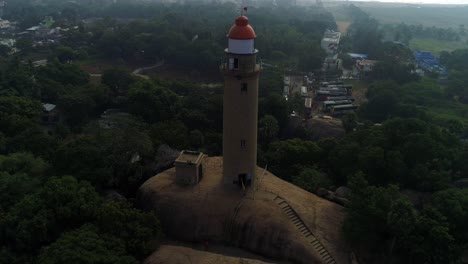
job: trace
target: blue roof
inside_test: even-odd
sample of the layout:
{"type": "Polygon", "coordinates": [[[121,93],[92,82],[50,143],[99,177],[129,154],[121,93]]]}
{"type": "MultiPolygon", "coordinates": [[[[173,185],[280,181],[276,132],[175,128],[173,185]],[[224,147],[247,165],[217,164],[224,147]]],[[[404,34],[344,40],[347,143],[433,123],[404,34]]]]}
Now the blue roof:
{"type": "Polygon", "coordinates": [[[414,54],[415,59],[417,64],[422,68],[429,71],[435,71],[443,73],[447,73],[447,69],[440,65],[440,60],[433,55],[432,53],[423,51],[415,51],[414,54]]]}

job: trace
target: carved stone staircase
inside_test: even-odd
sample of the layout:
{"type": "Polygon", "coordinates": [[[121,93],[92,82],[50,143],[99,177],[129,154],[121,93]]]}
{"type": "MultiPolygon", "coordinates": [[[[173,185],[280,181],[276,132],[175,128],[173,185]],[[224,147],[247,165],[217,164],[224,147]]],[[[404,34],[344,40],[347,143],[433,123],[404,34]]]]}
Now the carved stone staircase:
{"type": "Polygon", "coordinates": [[[280,196],[275,196],[274,200],[282,209],[288,217],[296,227],[310,243],[312,246],[319,254],[326,264],[335,264],[337,263],[331,255],[326,249],[323,245],[318,239],[305,224],[293,208],[280,196]]]}

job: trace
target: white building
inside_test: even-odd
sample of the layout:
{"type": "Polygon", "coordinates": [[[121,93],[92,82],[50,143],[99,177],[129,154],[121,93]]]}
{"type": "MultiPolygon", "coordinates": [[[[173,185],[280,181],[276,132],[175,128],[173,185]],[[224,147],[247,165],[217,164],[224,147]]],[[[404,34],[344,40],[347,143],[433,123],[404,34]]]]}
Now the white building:
{"type": "Polygon", "coordinates": [[[326,30],[324,34],[324,36],[321,41],[321,48],[325,50],[327,53],[332,54],[336,53],[340,40],[341,36],[341,32],[336,32],[332,30],[326,30]]]}

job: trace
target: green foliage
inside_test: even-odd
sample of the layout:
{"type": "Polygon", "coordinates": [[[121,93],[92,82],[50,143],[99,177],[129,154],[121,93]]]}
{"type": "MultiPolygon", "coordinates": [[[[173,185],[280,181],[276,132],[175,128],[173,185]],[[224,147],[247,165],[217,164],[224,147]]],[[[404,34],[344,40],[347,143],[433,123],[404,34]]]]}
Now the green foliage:
{"type": "Polygon", "coordinates": [[[0,155],[0,171],[7,172],[11,174],[18,173],[24,173],[35,177],[39,176],[43,176],[45,172],[48,168],[48,164],[41,158],[34,157],[31,153],[13,153],[5,156],[0,155]]]}
{"type": "Polygon", "coordinates": [[[448,67],[449,69],[458,70],[466,70],[468,67],[468,49],[460,49],[454,51],[450,53],[446,52],[440,54],[441,63],[442,63],[448,67]]]}
{"type": "Polygon", "coordinates": [[[450,230],[446,222],[446,218],[436,210],[429,207],[429,208],[422,210],[417,217],[417,221],[413,232],[407,235],[407,240],[401,240],[402,245],[399,250],[403,258],[406,258],[418,263],[453,263],[457,258],[456,247],[454,237],[450,234],[450,230]]]}
{"type": "Polygon", "coordinates": [[[351,4],[350,8],[352,15],[353,19],[352,23],[348,29],[348,36],[352,44],[352,51],[357,53],[361,53],[368,54],[371,58],[376,56],[381,42],[382,35],[378,28],[379,24],[376,20],[372,18],[367,14],[363,12],[358,8],[351,4]]]}
{"type": "Polygon", "coordinates": [[[2,96],[0,99],[0,116],[11,115],[17,115],[26,118],[31,119],[35,119],[39,118],[42,113],[42,105],[37,101],[32,100],[22,97],[11,96],[7,97],[2,96]]]}
{"type": "Polygon", "coordinates": [[[347,175],[351,175],[361,170],[365,173],[372,184],[384,185],[389,183],[400,184],[406,187],[416,188],[423,191],[439,190],[445,188],[451,180],[457,177],[453,170],[461,167],[455,166],[463,154],[462,149],[453,135],[446,131],[417,119],[401,119],[397,118],[389,120],[382,125],[364,129],[359,129],[355,132],[350,134],[336,147],[332,151],[329,158],[332,165],[333,176],[338,183],[345,183],[347,175]]]}
{"type": "Polygon", "coordinates": [[[87,73],[80,69],[78,65],[74,64],[62,64],[58,62],[52,62],[46,66],[38,68],[38,77],[39,81],[47,79],[52,80],[59,83],[63,85],[69,85],[78,86],[87,84],[89,81],[89,76],[87,73]]]}
{"type": "Polygon", "coordinates": [[[363,245],[376,252],[380,259],[387,257],[391,259],[410,260],[419,263],[449,263],[453,255],[453,238],[450,234],[442,216],[434,217],[429,209],[418,214],[406,197],[400,195],[396,186],[378,187],[368,185],[362,174],[358,173],[349,180],[349,185],[352,189],[352,200],[348,218],[344,225],[345,234],[351,242],[363,245]]]}
{"type": "Polygon", "coordinates": [[[347,133],[352,132],[357,126],[358,116],[354,113],[348,113],[341,118],[343,126],[343,127],[347,133]]]}
{"type": "Polygon", "coordinates": [[[153,145],[150,137],[146,131],[141,127],[139,123],[130,123],[119,129],[104,131],[98,139],[101,143],[100,144],[105,146],[105,154],[106,162],[103,164],[109,164],[112,169],[112,174],[111,186],[116,187],[126,194],[134,194],[138,188],[143,182],[145,174],[149,170],[145,166],[144,160],[152,160],[154,152],[153,145]]]}
{"type": "Polygon", "coordinates": [[[102,84],[106,85],[109,89],[114,95],[120,95],[125,94],[128,90],[131,84],[133,84],[135,81],[134,77],[126,70],[119,68],[115,68],[113,69],[107,70],[102,74],[102,78],[101,80],[102,84]]]}
{"type": "Polygon", "coordinates": [[[303,141],[299,139],[290,139],[292,140],[274,142],[270,144],[266,153],[265,154],[266,162],[270,171],[272,171],[276,175],[286,180],[291,181],[291,175],[297,175],[302,167],[313,165],[314,161],[318,161],[321,149],[314,142],[308,141],[303,141]],[[284,166],[283,164],[288,164],[288,166],[284,166]]]}
{"type": "Polygon", "coordinates": [[[79,179],[90,181],[95,186],[109,186],[112,180],[112,172],[110,167],[106,161],[106,153],[95,138],[87,136],[82,136],[61,144],[57,150],[54,163],[54,167],[58,174],[70,174],[79,179]]]}
{"type": "Polygon", "coordinates": [[[79,182],[72,177],[67,176],[62,178],[54,177],[50,178],[38,192],[26,196],[9,210],[4,219],[1,223],[3,231],[1,235],[4,246],[8,246],[15,250],[26,253],[32,253],[46,243],[50,243],[64,231],[78,226],[92,219],[95,213],[99,203],[99,198],[93,187],[85,182],[79,182]]]}
{"type": "Polygon", "coordinates": [[[205,139],[203,133],[199,130],[192,130],[189,135],[189,139],[190,143],[191,146],[197,149],[204,145],[205,141],[205,139]]]}
{"type": "Polygon", "coordinates": [[[468,224],[466,220],[468,217],[468,190],[464,189],[463,190],[457,189],[447,189],[435,193],[432,198],[433,206],[439,211],[446,217],[450,227],[451,233],[456,239],[464,245],[468,245],[468,224]]]}
{"type": "MultiPolygon", "coordinates": [[[[0,263],[135,263],[142,260],[156,248],[161,237],[161,228],[153,213],[144,213],[126,203],[102,202],[98,193],[110,188],[131,198],[144,180],[154,174],[154,148],[164,144],[179,148],[197,148],[211,155],[220,155],[222,148],[222,88],[207,87],[185,82],[137,79],[120,67],[103,72],[101,87],[89,85],[89,76],[76,65],[68,62],[85,58],[86,54],[120,63],[154,63],[160,61],[203,77],[216,70],[226,42],[227,25],[232,23],[233,5],[189,3],[171,5],[126,1],[113,4],[92,2],[80,7],[65,1],[49,0],[47,5],[33,8],[26,0],[9,1],[7,17],[20,21],[20,27],[36,24],[45,14],[52,14],[58,25],[78,29],[65,32],[59,47],[52,47],[48,66],[35,67],[22,56],[32,51],[41,51],[26,37],[17,42],[22,51],[17,58],[7,58],[0,67],[0,225],[0,263]],[[39,122],[43,110],[39,101],[58,104],[63,123],[55,130],[64,132],[48,135],[39,122]],[[128,112],[113,118],[104,130],[97,121],[99,115],[108,107],[118,107],[128,112]],[[85,25],[77,22],[85,17],[109,16],[85,25]],[[73,175],[52,178],[48,175],[73,175]]],[[[248,15],[258,34],[256,46],[261,52],[264,66],[260,80],[259,137],[261,143],[258,159],[277,175],[311,192],[319,188],[348,184],[353,189],[352,200],[344,230],[352,245],[372,248],[383,258],[369,262],[418,263],[454,263],[467,243],[467,202],[465,190],[447,189],[452,181],[468,176],[468,147],[459,139],[468,136],[466,75],[466,51],[443,53],[441,60],[452,69],[448,88],[442,88],[432,79],[417,80],[411,73],[412,52],[404,45],[382,42],[382,27],[373,19],[354,6],[350,8],[353,23],[341,46],[342,51],[362,52],[379,61],[373,76],[377,80],[393,80],[371,84],[368,91],[368,101],[357,115],[343,116],[343,124],[347,132],[343,139],[323,139],[318,142],[290,139],[284,133],[291,111],[302,112],[303,104],[300,97],[291,97],[287,103],[282,96],[284,70],[310,71],[320,67],[325,54],[318,46],[324,30],[336,28],[333,17],[321,7],[296,8],[281,0],[281,8],[266,8],[248,15]],[[434,192],[431,202],[415,209],[399,192],[398,186],[415,191],[434,192]],[[382,124],[373,126],[368,120],[382,124]]],[[[387,36],[407,43],[415,34],[413,27],[402,24],[388,30],[387,36]]],[[[296,130],[294,136],[307,139],[307,130],[296,130]]],[[[342,55],[343,64],[352,65],[350,58],[342,55]]],[[[430,29],[443,37],[439,29],[430,29]]]]}
{"type": "Polygon", "coordinates": [[[92,98],[84,94],[77,92],[72,93],[60,96],[58,105],[61,110],[65,113],[72,124],[79,124],[91,114],[93,109],[96,105],[92,98]]]}
{"type": "Polygon", "coordinates": [[[339,56],[340,61],[341,59],[342,65],[343,67],[347,69],[352,69],[352,68],[355,64],[353,58],[346,53],[340,53],[339,56]]]}
{"type": "Polygon", "coordinates": [[[96,223],[102,233],[121,239],[124,243],[126,251],[138,259],[143,259],[154,251],[157,247],[162,234],[160,224],[153,212],[144,212],[131,207],[129,204],[112,202],[106,202],[98,211],[96,223]]]}
{"type": "Polygon", "coordinates": [[[377,80],[393,80],[400,84],[406,83],[418,80],[419,76],[415,73],[413,73],[414,69],[414,65],[406,65],[392,59],[385,59],[385,60],[377,62],[373,69],[373,70],[370,74],[371,77],[377,80]]]}
{"type": "Polygon", "coordinates": [[[262,116],[268,114],[274,117],[278,121],[279,127],[284,127],[288,119],[289,114],[288,111],[288,106],[286,101],[280,94],[274,93],[260,100],[259,105],[259,116],[262,116]]]}
{"type": "Polygon", "coordinates": [[[328,188],[331,186],[331,182],[329,178],[324,174],[317,170],[312,168],[307,168],[303,170],[302,170],[299,175],[295,176],[293,176],[292,181],[292,183],[301,188],[309,192],[314,193],[320,188],[328,188]]]}
{"type": "Polygon", "coordinates": [[[124,264],[134,264],[139,263],[136,259],[128,255],[125,251],[124,241],[117,238],[98,234],[97,228],[91,225],[86,225],[78,229],[65,233],[56,241],[42,250],[38,258],[38,263],[41,264],[78,263],[91,264],[111,264],[115,263],[124,264]]]}
{"type": "Polygon", "coordinates": [[[146,121],[151,123],[170,119],[174,117],[179,107],[179,99],[174,93],[165,88],[157,86],[153,83],[149,81],[139,81],[131,86],[128,93],[129,105],[129,109],[131,113],[141,117],[146,121]]]}
{"type": "Polygon", "coordinates": [[[267,115],[260,119],[259,124],[258,135],[259,141],[264,143],[267,144],[273,141],[278,136],[279,132],[279,126],[277,121],[274,116],[268,115],[267,115]]]}
{"type": "Polygon", "coordinates": [[[178,121],[169,121],[165,122],[162,122],[152,126],[150,133],[152,142],[156,147],[162,144],[166,144],[172,147],[182,149],[186,148],[189,144],[189,133],[187,127],[182,122],[178,121]]]}
{"type": "Polygon", "coordinates": [[[3,172],[0,172],[0,212],[6,212],[14,205],[18,202],[23,199],[24,196],[30,193],[34,192],[39,185],[39,180],[29,176],[23,173],[11,174],[3,172]]]}
{"type": "Polygon", "coordinates": [[[369,87],[368,94],[369,101],[363,105],[361,110],[364,117],[374,122],[380,122],[385,120],[389,118],[394,115],[397,110],[398,99],[396,94],[393,88],[395,86],[390,82],[385,83],[381,83],[375,84],[369,87]]]}
{"type": "Polygon", "coordinates": [[[61,63],[66,63],[71,61],[77,58],[78,57],[78,53],[76,51],[69,47],[64,46],[60,46],[56,48],[55,53],[56,53],[55,55],[61,63]]]}

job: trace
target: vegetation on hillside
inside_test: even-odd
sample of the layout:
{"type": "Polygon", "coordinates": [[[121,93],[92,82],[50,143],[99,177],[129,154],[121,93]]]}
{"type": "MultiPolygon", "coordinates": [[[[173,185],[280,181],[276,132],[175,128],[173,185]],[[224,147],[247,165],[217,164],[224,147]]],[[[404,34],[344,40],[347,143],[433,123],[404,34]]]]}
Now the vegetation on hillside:
{"type": "MultiPolygon", "coordinates": [[[[215,4],[163,5],[138,2],[106,3],[97,8],[96,1],[87,1],[88,7],[58,0],[39,8],[33,8],[30,1],[22,0],[10,4],[7,16],[19,20],[21,28],[34,25],[47,14],[52,15],[58,25],[69,26],[77,24],[78,28],[67,33],[61,44],[38,49],[27,39],[20,40],[21,52],[0,60],[0,263],[138,263],[156,249],[163,233],[157,219],[157,212],[144,212],[134,207],[137,188],[147,179],[166,167],[157,160],[158,149],[164,144],[177,149],[199,150],[211,155],[220,155],[222,148],[222,89],[174,80],[144,79],[133,75],[125,69],[117,67],[104,71],[99,84],[91,83],[89,76],[74,62],[104,58],[124,64],[137,60],[160,60],[203,73],[218,67],[226,42],[225,35],[237,13],[232,4],[215,4]],[[45,124],[41,102],[57,104],[61,119],[54,125],[45,124]],[[49,64],[35,68],[28,58],[37,51],[48,55],[49,64]],[[80,24],[81,18],[108,17],[80,24]]],[[[258,34],[257,46],[271,66],[265,67],[260,80],[259,116],[259,162],[277,175],[309,191],[346,185],[352,189],[349,217],[342,227],[345,235],[365,263],[456,263],[468,244],[468,190],[456,187],[455,181],[468,178],[468,146],[466,142],[468,127],[467,49],[441,54],[443,63],[451,70],[447,87],[440,87],[434,79],[417,77],[413,72],[411,53],[405,46],[384,42],[381,29],[376,21],[355,7],[349,9],[354,19],[347,38],[343,39],[342,51],[363,52],[380,61],[366,86],[368,100],[357,113],[342,118],[347,135],[340,140],[328,138],[312,142],[307,130],[288,131],[291,109],[296,109],[300,98],[284,99],[282,73],[289,68],[311,72],[321,66],[324,55],[318,45],[324,29],[336,27],[331,15],[322,9],[288,7],[281,5],[248,14],[258,34]],[[409,191],[429,198],[417,203],[409,199],[402,191],[409,191]]]]}

